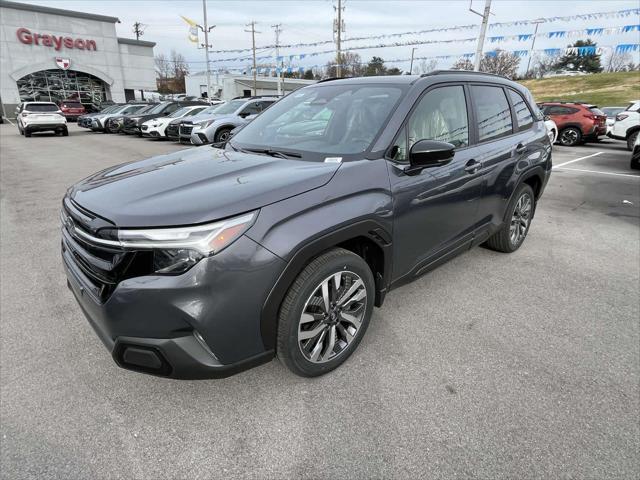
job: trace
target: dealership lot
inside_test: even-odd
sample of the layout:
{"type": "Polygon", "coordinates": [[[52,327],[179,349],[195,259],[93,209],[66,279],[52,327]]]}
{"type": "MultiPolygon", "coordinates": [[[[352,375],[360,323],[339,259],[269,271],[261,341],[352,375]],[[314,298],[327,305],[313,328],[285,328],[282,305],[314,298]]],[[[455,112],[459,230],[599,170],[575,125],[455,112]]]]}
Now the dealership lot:
{"type": "Polygon", "coordinates": [[[383,308],[376,310],[363,343],[345,365],[327,376],[311,380],[294,376],[277,361],[224,380],[185,382],[145,376],[117,368],[81,313],[66,285],[59,253],[58,212],[66,187],[91,173],[111,165],[187,148],[174,143],[87,132],[70,124],[70,137],[36,135],[28,139],[19,136],[15,127],[3,124],[0,129],[2,199],[0,205],[1,234],[0,391],[2,477],[121,478],[284,478],[430,478],[448,476],[487,478],[636,478],[640,475],[638,414],[640,362],[640,173],[629,169],[630,154],[621,142],[608,140],[575,148],[554,147],[554,171],[524,246],[511,256],[477,247],[413,283],[390,293],[383,308]]]}

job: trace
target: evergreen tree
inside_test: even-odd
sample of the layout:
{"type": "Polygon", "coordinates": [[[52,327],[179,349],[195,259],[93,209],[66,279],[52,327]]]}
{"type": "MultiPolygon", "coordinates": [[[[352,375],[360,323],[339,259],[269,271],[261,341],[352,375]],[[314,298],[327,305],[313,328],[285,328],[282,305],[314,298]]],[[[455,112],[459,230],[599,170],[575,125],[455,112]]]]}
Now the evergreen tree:
{"type": "MultiPolygon", "coordinates": [[[[602,71],[601,60],[601,56],[596,54],[580,55],[577,53],[564,54],[554,65],[554,69],[558,69],[575,70],[590,73],[597,73],[602,71]]],[[[590,39],[585,40],[578,40],[572,45],[568,45],[568,47],[581,47],[598,46],[590,39]]]]}

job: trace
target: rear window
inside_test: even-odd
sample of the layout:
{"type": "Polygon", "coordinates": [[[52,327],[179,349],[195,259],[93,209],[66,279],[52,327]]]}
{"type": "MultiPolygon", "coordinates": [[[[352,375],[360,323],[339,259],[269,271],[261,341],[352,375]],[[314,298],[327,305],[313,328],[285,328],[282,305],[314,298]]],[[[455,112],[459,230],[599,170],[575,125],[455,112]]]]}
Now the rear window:
{"type": "Polygon", "coordinates": [[[24,109],[25,111],[34,112],[55,112],[59,110],[58,106],[54,104],[50,103],[52,104],[27,104],[24,109]]]}
{"type": "Polygon", "coordinates": [[[62,102],[62,106],[64,106],[68,108],[81,108],[82,106],[82,104],[78,102],[62,102]]]}

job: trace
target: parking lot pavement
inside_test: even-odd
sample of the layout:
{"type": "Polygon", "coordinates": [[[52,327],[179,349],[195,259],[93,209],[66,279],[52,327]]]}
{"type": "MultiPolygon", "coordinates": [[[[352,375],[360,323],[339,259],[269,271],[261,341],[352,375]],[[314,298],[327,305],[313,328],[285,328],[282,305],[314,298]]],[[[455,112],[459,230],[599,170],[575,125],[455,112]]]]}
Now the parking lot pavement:
{"type": "Polygon", "coordinates": [[[417,281],[388,294],[384,307],[375,311],[370,327],[358,350],[341,368],[322,378],[304,379],[292,375],[277,361],[224,380],[189,382],[156,378],[118,369],[82,315],[66,285],[59,257],[58,212],[66,187],[88,174],[110,165],[182,148],[173,144],[71,130],[71,137],[19,137],[14,126],[0,126],[1,163],[1,269],[0,354],[1,474],[3,478],[402,478],[639,478],[640,433],[638,419],[640,364],[640,177],[628,168],[630,154],[619,141],[572,148],[554,147],[555,169],[523,247],[511,256],[476,247],[417,281]],[[565,166],[561,163],[602,152],[565,166]]]}

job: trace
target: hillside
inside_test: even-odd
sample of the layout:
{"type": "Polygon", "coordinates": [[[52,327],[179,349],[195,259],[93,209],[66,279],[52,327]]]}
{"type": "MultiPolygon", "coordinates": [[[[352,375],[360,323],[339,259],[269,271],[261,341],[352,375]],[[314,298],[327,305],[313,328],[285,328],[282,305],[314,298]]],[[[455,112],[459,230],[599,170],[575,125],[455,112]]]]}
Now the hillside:
{"type": "Polygon", "coordinates": [[[520,82],[530,89],[536,101],[567,100],[575,100],[587,102],[601,106],[626,106],[629,101],[640,99],[640,71],[630,72],[603,73],[574,77],[558,77],[536,80],[527,80],[520,82]]]}

